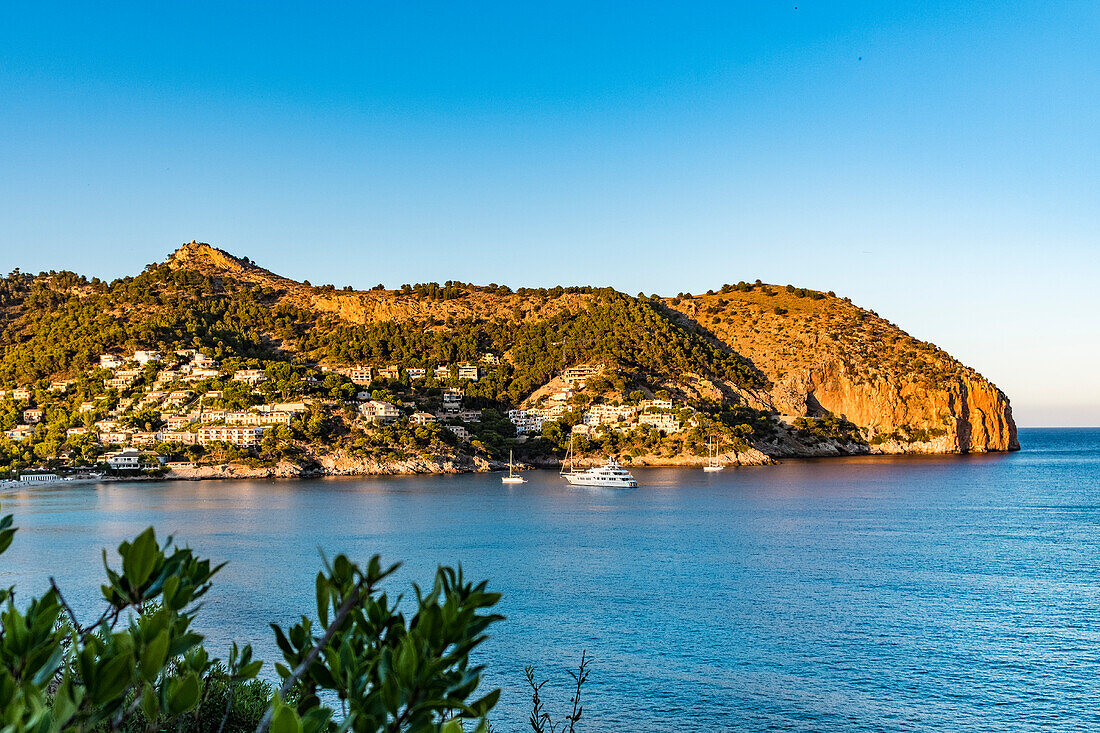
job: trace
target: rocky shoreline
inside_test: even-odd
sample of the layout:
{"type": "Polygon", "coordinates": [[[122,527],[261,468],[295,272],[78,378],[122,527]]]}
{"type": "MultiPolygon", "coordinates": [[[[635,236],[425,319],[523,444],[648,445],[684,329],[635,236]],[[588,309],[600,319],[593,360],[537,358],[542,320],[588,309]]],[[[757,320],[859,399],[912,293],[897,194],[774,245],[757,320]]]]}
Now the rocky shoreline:
{"type": "MultiPolygon", "coordinates": [[[[341,451],[317,457],[314,463],[303,465],[284,460],[272,466],[251,466],[244,462],[177,468],[159,476],[106,476],[100,479],[63,478],[40,485],[170,480],[179,481],[262,479],[298,479],[336,477],[373,476],[447,475],[506,471],[509,466],[505,462],[464,455],[424,457],[387,462],[358,458],[341,451]]],[[[784,445],[782,454],[769,455],[755,448],[736,454],[721,456],[723,464],[730,467],[745,467],[777,465],[785,460],[817,459],[830,457],[964,455],[960,452],[944,451],[939,443],[915,444],[888,443],[872,446],[825,441],[813,447],[784,445]]],[[[628,467],[664,467],[699,468],[707,463],[706,456],[676,456],[640,455],[623,462],[628,467]]],[[[519,470],[557,470],[561,464],[555,459],[516,465],[519,470]]],[[[604,458],[586,457],[575,460],[575,466],[585,468],[601,464],[604,458]]],[[[0,488],[14,488],[40,484],[23,484],[11,480],[0,483],[0,488]]]]}

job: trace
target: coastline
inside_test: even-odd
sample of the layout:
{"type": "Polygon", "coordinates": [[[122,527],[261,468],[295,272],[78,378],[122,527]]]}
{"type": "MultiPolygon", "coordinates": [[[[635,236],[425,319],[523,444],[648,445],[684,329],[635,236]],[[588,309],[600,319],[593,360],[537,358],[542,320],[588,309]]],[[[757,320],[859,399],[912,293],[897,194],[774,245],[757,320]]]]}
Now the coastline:
{"type": "MultiPolygon", "coordinates": [[[[312,467],[285,461],[269,466],[251,466],[245,463],[226,463],[171,470],[162,475],[105,476],[97,478],[61,478],[51,481],[21,482],[14,480],[0,480],[0,490],[44,486],[132,482],[228,480],[255,479],[306,479],[335,477],[378,476],[446,475],[503,472],[509,470],[506,462],[478,457],[462,456],[423,458],[384,462],[349,458],[339,453],[322,456],[312,467]]],[[[775,466],[787,461],[826,461],[831,458],[894,459],[1009,455],[1014,451],[992,451],[970,452],[922,450],[901,451],[867,449],[854,451],[831,445],[822,450],[772,456],[755,449],[731,456],[722,456],[722,463],[728,468],[775,466]]],[[[670,456],[641,455],[624,462],[627,467],[648,468],[700,468],[707,463],[707,456],[670,456]]],[[[516,465],[516,470],[557,470],[561,465],[559,460],[544,460],[516,465]]],[[[586,468],[603,464],[604,456],[576,458],[576,466],[586,468]]]]}

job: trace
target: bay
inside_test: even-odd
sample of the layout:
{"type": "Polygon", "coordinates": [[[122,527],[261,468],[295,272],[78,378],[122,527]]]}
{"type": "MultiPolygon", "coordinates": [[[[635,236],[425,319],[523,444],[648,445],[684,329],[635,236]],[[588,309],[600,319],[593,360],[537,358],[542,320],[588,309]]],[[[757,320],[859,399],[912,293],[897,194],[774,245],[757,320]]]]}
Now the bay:
{"type": "Polygon", "coordinates": [[[552,710],[566,714],[570,669],[585,649],[594,659],[581,730],[1017,730],[1084,729],[1100,725],[1100,438],[1100,430],[1021,430],[1022,452],[1007,455],[817,460],[709,474],[687,469],[637,469],[638,490],[614,491],[568,488],[554,472],[530,472],[527,485],[504,487],[496,474],[280,481],[153,482],[37,487],[4,492],[0,503],[21,528],[11,549],[0,560],[0,585],[15,585],[20,598],[41,594],[52,574],[86,620],[97,616],[102,547],[113,548],[150,524],[225,566],[199,619],[213,653],[224,654],[230,640],[252,644],[269,663],[278,660],[268,622],[288,623],[310,610],[321,552],[405,562],[387,590],[408,593],[412,580],[428,585],[437,563],[461,564],[467,576],[503,593],[501,622],[476,660],[489,666],[485,684],[505,688],[493,718],[496,731],[528,730],[523,666],[536,666],[552,710]]]}

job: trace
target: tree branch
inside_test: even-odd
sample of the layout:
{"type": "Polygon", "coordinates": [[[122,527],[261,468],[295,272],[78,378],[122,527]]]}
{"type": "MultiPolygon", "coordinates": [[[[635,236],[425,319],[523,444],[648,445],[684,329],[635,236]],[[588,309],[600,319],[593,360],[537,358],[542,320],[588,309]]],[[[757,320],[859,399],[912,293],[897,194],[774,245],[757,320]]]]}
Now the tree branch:
{"type": "MultiPolygon", "coordinates": [[[[282,685],[279,691],[279,696],[285,699],[286,694],[291,690],[331,639],[352,608],[358,601],[364,589],[370,590],[369,581],[364,577],[356,585],[337,611],[332,621],[321,638],[315,643],[306,656],[282,685]]],[[[274,712],[274,705],[270,704],[256,729],[255,733],[266,733],[271,724],[274,712]]]]}
{"type": "Polygon", "coordinates": [[[81,635],[82,629],[73,610],[66,601],[54,578],[52,575],[49,579],[50,587],[56,594],[61,604],[66,611],[72,623],[74,631],[81,635]]]}

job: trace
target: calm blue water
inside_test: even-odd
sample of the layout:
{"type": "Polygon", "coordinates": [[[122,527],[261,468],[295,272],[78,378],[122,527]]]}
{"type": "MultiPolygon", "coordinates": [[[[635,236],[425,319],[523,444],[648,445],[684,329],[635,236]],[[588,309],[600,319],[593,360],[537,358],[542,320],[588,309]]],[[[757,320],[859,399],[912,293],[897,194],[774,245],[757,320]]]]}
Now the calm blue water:
{"type": "Polygon", "coordinates": [[[551,708],[565,714],[567,669],[586,648],[596,659],[586,695],[586,730],[1032,730],[1096,728],[1100,720],[1100,430],[1025,430],[1017,455],[946,458],[825,460],[707,474],[697,470],[639,470],[640,490],[616,493],[568,488],[552,473],[535,474],[522,488],[502,487],[497,476],[422,477],[280,482],[162,483],[31,489],[2,496],[4,513],[13,511],[22,530],[0,565],[0,583],[39,594],[50,571],[90,618],[101,572],[99,552],[153,524],[216,560],[229,560],[200,619],[215,650],[234,640],[253,643],[269,661],[277,659],[267,622],[287,622],[311,607],[319,548],[364,558],[375,552],[407,562],[392,589],[402,590],[410,579],[428,580],[437,562],[457,563],[504,594],[501,623],[479,659],[491,667],[490,684],[506,688],[494,720],[501,732],[526,728],[522,667],[532,663],[553,682],[546,688],[551,708]]]}

